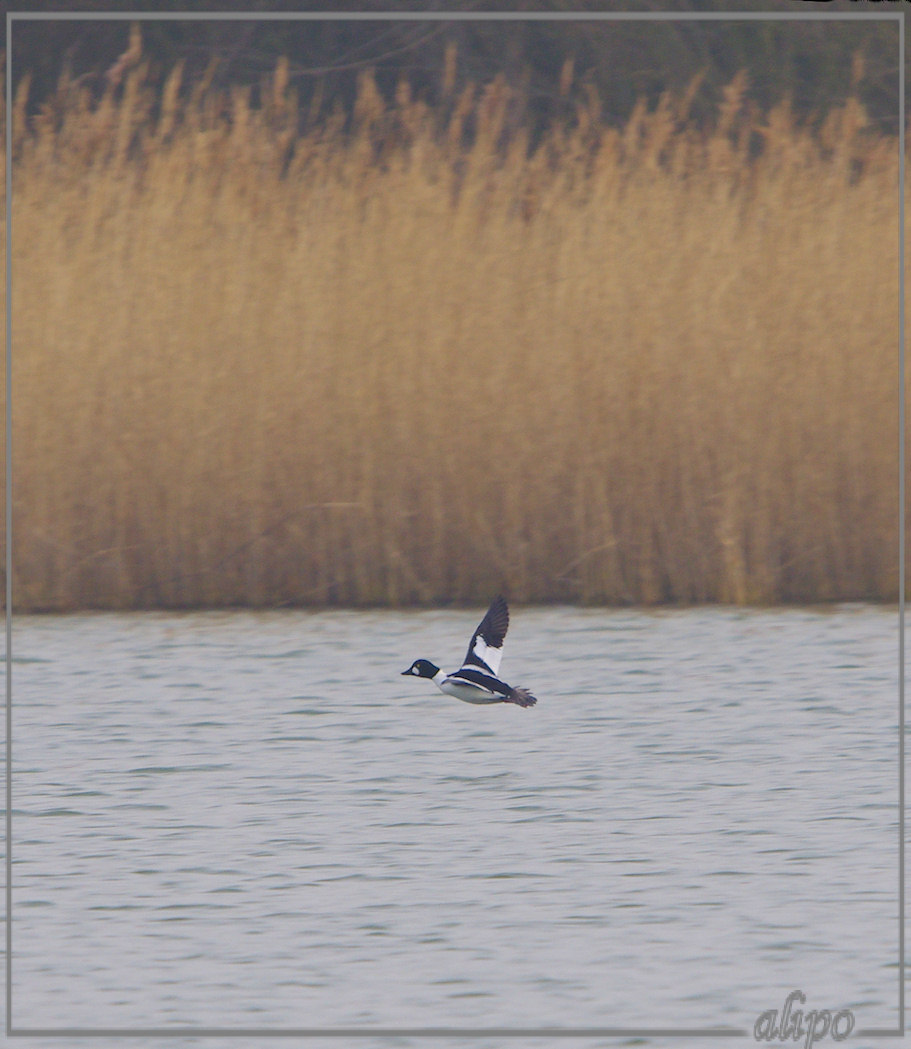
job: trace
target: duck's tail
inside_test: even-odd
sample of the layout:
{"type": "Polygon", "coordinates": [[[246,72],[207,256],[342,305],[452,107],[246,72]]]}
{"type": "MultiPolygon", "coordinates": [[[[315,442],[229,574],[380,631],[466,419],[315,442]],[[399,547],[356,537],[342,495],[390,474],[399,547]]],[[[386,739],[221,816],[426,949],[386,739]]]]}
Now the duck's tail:
{"type": "Polygon", "coordinates": [[[520,687],[513,687],[505,698],[505,702],[514,703],[525,708],[533,706],[537,703],[537,699],[531,692],[524,688],[520,687]]]}

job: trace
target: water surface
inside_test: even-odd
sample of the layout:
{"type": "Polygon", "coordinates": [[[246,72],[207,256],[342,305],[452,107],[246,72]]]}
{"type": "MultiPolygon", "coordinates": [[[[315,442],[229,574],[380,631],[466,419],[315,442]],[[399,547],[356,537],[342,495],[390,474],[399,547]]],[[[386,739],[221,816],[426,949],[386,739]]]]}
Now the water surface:
{"type": "Polygon", "coordinates": [[[897,613],[844,606],[836,610],[628,612],[515,608],[502,674],[540,696],[537,708],[469,706],[399,674],[419,655],[455,668],[482,611],[162,614],[17,617],[14,623],[14,1022],[15,1026],[522,1026],[737,1027],[751,1030],[757,1015],[800,987],[812,1008],[853,1009],[859,1030],[897,1021],[897,613]]]}

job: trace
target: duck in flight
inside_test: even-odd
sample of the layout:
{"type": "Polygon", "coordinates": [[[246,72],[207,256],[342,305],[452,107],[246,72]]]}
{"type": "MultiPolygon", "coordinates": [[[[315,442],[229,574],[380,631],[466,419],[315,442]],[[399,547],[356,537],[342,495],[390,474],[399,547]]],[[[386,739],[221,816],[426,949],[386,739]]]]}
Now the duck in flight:
{"type": "Polygon", "coordinates": [[[497,677],[505,637],[509,623],[508,605],[502,596],[497,596],[472,636],[464,663],[460,669],[448,675],[427,659],[417,659],[401,676],[415,676],[432,680],[444,693],[473,704],[512,703],[522,707],[532,707],[538,700],[527,689],[511,686],[497,677]]]}

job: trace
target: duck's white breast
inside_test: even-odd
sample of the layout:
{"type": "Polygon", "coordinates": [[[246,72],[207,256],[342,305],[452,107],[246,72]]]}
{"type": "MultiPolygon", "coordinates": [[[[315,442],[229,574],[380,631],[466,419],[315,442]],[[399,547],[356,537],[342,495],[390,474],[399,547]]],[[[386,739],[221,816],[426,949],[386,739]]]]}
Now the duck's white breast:
{"type": "Polygon", "coordinates": [[[451,679],[445,679],[438,683],[439,688],[445,693],[466,702],[476,704],[487,704],[501,702],[502,698],[489,690],[463,682],[452,681],[451,679]]]}

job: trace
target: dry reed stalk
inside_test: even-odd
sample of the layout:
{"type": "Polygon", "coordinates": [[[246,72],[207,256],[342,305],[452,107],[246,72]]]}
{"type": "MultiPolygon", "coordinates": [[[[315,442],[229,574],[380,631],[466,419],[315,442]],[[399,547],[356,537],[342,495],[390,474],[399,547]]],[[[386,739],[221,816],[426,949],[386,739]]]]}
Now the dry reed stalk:
{"type": "Polygon", "coordinates": [[[618,603],[895,600],[897,580],[897,259],[894,144],[868,135],[856,102],[833,114],[818,142],[781,106],[760,126],[743,108],[744,82],[733,82],[713,136],[680,125],[689,102],[665,99],[654,113],[641,104],[620,134],[602,127],[592,98],[573,127],[555,128],[529,157],[524,138],[508,134],[509,95],[503,82],[463,94],[444,123],[401,88],[391,107],[364,77],[352,130],[333,117],[294,136],[298,108],[280,64],[260,111],[239,91],[226,98],[201,90],[181,103],[179,69],[167,82],[157,125],[140,64],[96,106],[71,89],[58,116],[23,130],[24,101],[17,101],[14,237],[14,590],[17,609],[476,602],[503,586],[519,601],[618,603]]]}

